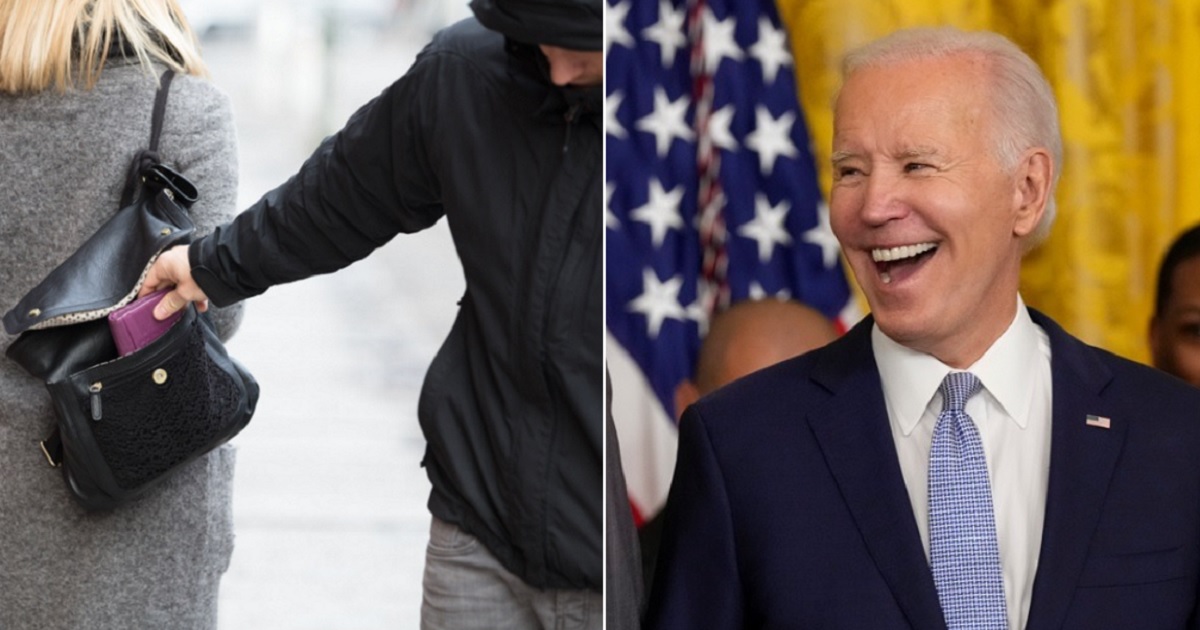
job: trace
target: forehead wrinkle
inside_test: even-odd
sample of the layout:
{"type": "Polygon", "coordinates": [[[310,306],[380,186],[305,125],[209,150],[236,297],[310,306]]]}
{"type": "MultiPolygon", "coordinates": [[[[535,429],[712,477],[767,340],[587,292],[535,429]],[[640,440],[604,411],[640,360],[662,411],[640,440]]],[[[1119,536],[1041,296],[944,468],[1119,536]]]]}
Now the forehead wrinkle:
{"type": "Polygon", "coordinates": [[[916,145],[901,149],[893,153],[895,159],[903,160],[907,159],[924,158],[940,156],[943,152],[934,146],[930,145],[916,145]]]}
{"type": "Polygon", "coordinates": [[[831,162],[835,164],[857,157],[857,153],[851,151],[841,150],[835,150],[831,156],[831,162]]]}

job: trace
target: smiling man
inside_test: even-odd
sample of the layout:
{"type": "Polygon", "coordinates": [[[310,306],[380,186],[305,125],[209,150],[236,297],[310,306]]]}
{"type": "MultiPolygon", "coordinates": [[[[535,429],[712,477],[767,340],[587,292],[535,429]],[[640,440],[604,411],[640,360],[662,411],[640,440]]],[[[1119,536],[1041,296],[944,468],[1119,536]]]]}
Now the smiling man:
{"type": "Polygon", "coordinates": [[[1023,302],[1018,291],[1021,258],[1049,232],[1054,213],[1053,194],[1062,152],[1054,94],[1034,62],[1003,36],[946,29],[916,29],[894,33],[847,56],[834,119],[832,226],[871,308],[871,315],[830,345],[737,381],[691,406],[680,422],[680,448],[647,622],[650,628],[1088,628],[1199,628],[1200,566],[1200,392],[1146,367],[1084,344],[1023,302]]]}

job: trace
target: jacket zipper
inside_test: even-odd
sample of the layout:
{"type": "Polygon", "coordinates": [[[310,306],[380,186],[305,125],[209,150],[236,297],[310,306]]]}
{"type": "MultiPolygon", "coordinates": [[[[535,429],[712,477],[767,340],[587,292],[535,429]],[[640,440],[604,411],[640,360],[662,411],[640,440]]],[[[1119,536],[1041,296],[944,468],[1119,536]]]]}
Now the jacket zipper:
{"type": "Polygon", "coordinates": [[[569,144],[573,127],[576,121],[579,111],[582,107],[582,102],[574,102],[568,109],[564,115],[564,119],[566,122],[566,128],[562,151],[565,156],[568,152],[569,144]]]}
{"type": "MultiPolygon", "coordinates": [[[[550,403],[551,431],[548,445],[553,452],[557,445],[563,410],[563,405],[557,388],[558,384],[549,366],[550,354],[546,339],[553,319],[552,309],[555,302],[550,298],[558,288],[567,253],[565,248],[547,292],[547,300],[546,311],[543,316],[543,334],[539,349],[539,360],[550,403]]],[[[542,480],[545,485],[542,498],[540,527],[542,531],[541,556],[538,568],[543,575],[548,574],[549,542],[549,479],[551,475],[552,457],[547,458],[542,480]]],[[[567,125],[562,151],[565,159],[567,155],[573,127],[577,122],[579,112],[582,108],[582,102],[576,102],[569,107],[564,116],[567,125]]],[[[569,219],[565,236],[566,248],[570,247],[571,237],[575,232],[580,216],[586,212],[579,208],[569,219]]],[[[565,162],[561,168],[568,168],[565,162]]]]}

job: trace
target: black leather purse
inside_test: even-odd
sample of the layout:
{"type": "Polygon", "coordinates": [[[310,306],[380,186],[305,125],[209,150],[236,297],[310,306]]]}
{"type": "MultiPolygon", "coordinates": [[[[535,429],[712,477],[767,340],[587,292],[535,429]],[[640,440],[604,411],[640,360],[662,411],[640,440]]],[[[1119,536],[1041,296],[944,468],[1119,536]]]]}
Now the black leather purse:
{"type": "Polygon", "coordinates": [[[161,79],[153,111],[150,147],[135,158],[119,211],[2,318],[6,330],[19,335],[5,354],[47,385],[58,421],[54,432],[41,446],[51,466],[60,467],[72,495],[87,509],[110,509],[144,495],[173,471],[231,439],[250,421],[260,392],[254,377],[228,355],[208,317],[189,304],[182,318],[159,338],[130,355],[119,356],[105,317],[135,299],[151,263],[166,248],[190,241],[195,228],[186,209],[198,198],[195,185],[160,161],[157,150],[172,73],[168,70],[161,79]]]}

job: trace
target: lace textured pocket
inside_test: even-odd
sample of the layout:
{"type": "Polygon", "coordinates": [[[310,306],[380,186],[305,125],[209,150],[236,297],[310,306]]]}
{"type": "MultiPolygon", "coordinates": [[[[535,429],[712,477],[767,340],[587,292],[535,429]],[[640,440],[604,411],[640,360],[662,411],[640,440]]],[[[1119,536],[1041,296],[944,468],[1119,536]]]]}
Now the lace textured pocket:
{"type": "Polygon", "coordinates": [[[167,477],[170,472],[228,441],[250,422],[258,396],[258,385],[251,375],[225,353],[209,321],[190,305],[179,322],[153,343],[128,356],[96,364],[46,384],[56,407],[61,445],[61,463],[71,491],[86,508],[101,509],[114,507],[141,495],[167,477]]]}

